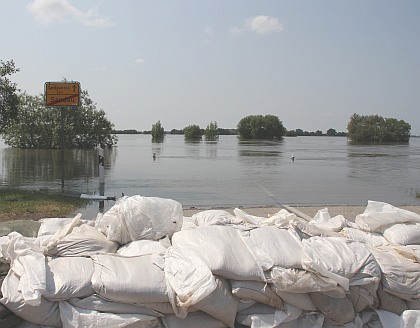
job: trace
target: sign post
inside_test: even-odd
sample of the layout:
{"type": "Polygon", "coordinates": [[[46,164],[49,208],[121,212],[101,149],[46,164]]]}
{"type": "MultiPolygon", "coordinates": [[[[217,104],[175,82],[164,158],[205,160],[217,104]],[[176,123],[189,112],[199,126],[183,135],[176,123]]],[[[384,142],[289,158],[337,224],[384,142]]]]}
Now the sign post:
{"type": "Polygon", "coordinates": [[[77,108],[80,104],[80,82],[46,82],[44,88],[45,98],[45,102],[46,106],[48,106],[60,108],[61,112],[61,136],[60,140],[61,146],[61,179],[62,189],[64,189],[64,124],[64,120],[65,108],[77,108]]]}

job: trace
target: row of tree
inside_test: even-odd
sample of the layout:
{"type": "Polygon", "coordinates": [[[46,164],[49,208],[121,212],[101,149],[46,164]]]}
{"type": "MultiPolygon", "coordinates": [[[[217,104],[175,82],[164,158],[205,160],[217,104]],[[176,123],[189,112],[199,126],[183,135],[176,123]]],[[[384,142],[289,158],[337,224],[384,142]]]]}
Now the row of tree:
{"type": "MultiPolygon", "coordinates": [[[[33,96],[19,92],[16,84],[10,81],[9,76],[19,71],[13,61],[0,62],[0,133],[4,139],[5,143],[13,147],[26,148],[59,148],[61,144],[61,119],[65,114],[64,137],[64,144],[66,148],[93,148],[98,146],[111,147],[118,143],[114,125],[106,117],[105,112],[101,109],[97,109],[96,103],[91,100],[86,90],[81,91],[80,108],[73,110],[60,110],[46,106],[43,95],[33,96]]],[[[171,134],[183,134],[186,140],[199,140],[204,136],[206,140],[217,140],[220,134],[238,134],[241,139],[280,139],[286,136],[324,135],[321,131],[309,132],[298,129],[288,131],[278,117],[273,115],[250,115],[241,119],[237,125],[237,129],[220,129],[215,121],[210,122],[205,129],[201,129],[197,124],[190,125],[181,130],[170,130],[171,134]]],[[[411,126],[406,122],[392,118],[386,118],[376,115],[364,116],[353,113],[347,127],[348,133],[338,132],[334,129],[327,130],[326,136],[347,136],[352,142],[369,142],[384,143],[395,142],[404,143],[409,141],[411,126]]],[[[160,121],[153,124],[150,132],[153,140],[161,140],[166,133],[160,121]]],[[[137,133],[137,130],[125,130],[126,133],[137,133]]]]}

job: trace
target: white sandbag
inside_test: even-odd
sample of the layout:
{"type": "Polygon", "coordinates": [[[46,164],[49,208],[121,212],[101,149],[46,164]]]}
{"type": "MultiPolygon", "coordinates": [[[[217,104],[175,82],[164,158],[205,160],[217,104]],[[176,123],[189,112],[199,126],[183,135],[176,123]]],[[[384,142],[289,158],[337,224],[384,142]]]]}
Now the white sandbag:
{"type": "Polygon", "coordinates": [[[304,256],[302,262],[303,268],[314,273],[318,273],[335,281],[348,291],[350,284],[355,285],[362,285],[370,282],[372,279],[379,280],[381,275],[380,269],[373,256],[365,244],[343,238],[329,237],[324,238],[318,237],[303,240],[303,252],[304,256]]]}
{"type": "MultiPolygon", "coordinates": [[[[284,327],[282,325],[289,322],[293,322],[302,315],[302,310],[290,305],[286,304],[285,305],[283,310],[276,309],[271,307],[264,304],[258,303],[242,311],[238,312],[236,321],[241,324],[247,326],[255,328],[280,327],[284,327]]],[[[297,325],[296,325],[290,327],[300,327],[302,326],[297,325]]],[[[322,322],[321,325],[316,327],[322,327],[322,322]]]]}
{"type": "Polygon", "coordinates": [[[356,224],[366,228],[373,232],[383,232],[383,229],[391,225],[399,223],[420,223],[420,215],[416,213],[407,210],[401,209],[386,203],[373,201],[368,201],[368,204],[364,212],[364,213],[357,215],[355,219],[356,224]]]}
{"type": "Polygon", "coordinates": [[[11,269],[3,282],[1,289],[3,296],[0,301],[3,305],[16,315],[32,323],[55,327],[61,327],[61,321],[57,302],[53,302],[41,297],[36,305],[31,305],[30,303],[26,302],[19,288],[19,276],[11,269]]]}
{"type": "Polygon", "coordinates": [[[180,318],[175,315],[169,315],[165,316],[162,320],[164,322],[164,326],[168,328],[195,328],[199,327],[206,328],[227,328],[228,326],[221,321],[201,311],[196,311],[198,312],[189,313],[186,318],[180,318]]]}
{"type": "Polygon", "coordinates": [[[305,311],[314,311],[317,309],[316,308],[311,299],[309,293],[294,293],[277,290],[274,286],[273,291],[286,303],[294,306],[305,311]]]}
{"type": "Polygon", "coordinates": [[[189,230],[198,228],[198,227],[194,222],[191,217],[185,217],[184,215],[181,230],[189,230]]]}
{"type": "Polygon", "coordinates": [[[172,304],[178,316],[184,318],[187,314],[189,307],[195,304],[209,295],[218,287],[212,273],[209,268],[196,251],[192,249],[176,247],[169,247],[165,256],[164,271],[166,282],[168,286],[169,300],[172,304]]]}
{"type": "Polygon", "coordinates": [[[356,314],[354,310],[352,302],[348,296],[341,298],[336,298],[330,297],[322,293],[318,292],[316,293],[310,293],[311,298],[315,306],[325,317],[326,323],[336,325],[344,324],[353,320],[356,314]]]}
{"type": "MultiPolygon", "coordinates": [[[[72,298],[66,301],[76,307],[90,310],[94,310],[100,312],[122,314],[139,314],[151,316],[160,317],[164,315],[159,312],[149,308],[144,305],[132,304],[117,302],[110,301],[103,298],[96,294],[95,294],[85,298],[72,298]]],[[[172,309],[171,305],[168,306],[172,309]]]]}
{"type": "Polygon", "coordinates": [[[420,263],[420,245],[402,245],[400,246],[393,246],[393,249],[400,255],[413,262],[420,263]]]}
{"type": "Polygon", "coordinates": [[[420,292],[420,263],[411,260],[401,255],[392,247],[382,247],[380,248],[372,248],[372,252],[382,271],[381,280],[382,285],[385,291],[389,293],[397,296],[405,300],[413,300],[419,298],[420,292]]]}
{"type": "Polygon", "coordinates": [[[199,310],[206,313],[215,318],[218,319],[224,323],[230,328],[234,328],[235,324],[235,320],[238,309],[238,302],[232,294],[230,285],[228,281],[220,277],[216,277],[216,281],[217,285],[216,289],[210,294],[192,306],[193,310],[199,310]]]}
{"type": "Polygon", "coordinates": [[[100,328],[123,327],[150,328],[159,328],[159,323],[156,317],[137,314],[124,314],[104,313],[92,310],[89,310],[75,307],[65,301],[61,301],[59,304],[61,319],[63,324],[63,328],[85,327],[88,328],[100,328]]]}
{"type": "Polygon", "coordinates": [[[340,237],[340,234],[336,232],[326,229],[322,228],[310,223],[310,222],[299,221],[295,221],[291,223],[291,226],[295,229],[296,233],[300,236],[300,239],[307,239],[307,238],[316,236],[323,237],[340,237]]]}
{"type": "Polygon", "coordinates": [[[43,293],[43,297],[54,301],[65,300],[75,297],[86,297],[94,293],[91,282],[91,278],[94,270],[93,262],[91,258],[77,257],[58,257],[56,258],[48,258],[46,269],[46,288],[43,293]]]}
{"type": "Polygon", "coordinates": [[[418,310],[407,310],[402,313],[402,314],[400,318],[400,328],[409,328],[420,327],[420,311],[418,310]]]}
{"type": "Polygon", "coordinates": [[[150,255],[133,257],[123,257],[112,253],[107,255],[91,255],[94,262],[94,272],[92,276],[92,284],[94,291],[102,297],[109,300],[126,303],[169,302],[164,270],[156,264],[154,258],[156,257],[150,255]]]}
{"type": "Polygon", "coordinates": [[[121,199],[108,211],[99,219],[96,226],[106,235],[109,240],[115,241],[122,245],[135,240],[147,239],[154,240],[158,240],[166,236],[172,237],[173,233],[180,230],[182,225],[183,219],[182,207],[179,202],[169,199],[164,199],[156,197],[144,197],[138,195],[127,197],[121,199]]]}
{"type": "Polygon", "coordinates": [[[246,225],[257,226],[275,226],[279,228],[287,228],[292,221],[299,220],[295,214],[283,209],[273,215],[269,215],[268,217],[262,217],[251,215],[242,210],[235,208],[233,212],[238,220],[243,221],[246,225]]]}
{"type": "Polygon", "coordinates": [[[328,208],[325,208],[318,211],[311,222],[310,223],[322,229],[330,230],[331,231],[338,232],[342,230],[343,228],[348,226],[348,222],[344,217],[343,215],[338,215],[334,217],[331,217],[329,213],[328,208]]]}
{"type": "Polygon", "coordinates": [[[116,253],[122,256],[133,256],[150,255],[155,253],[160,254],[165,253],[166,249],[160,241],[148,240],[137,240],[129,243],[120,247],[116,253]]]}
{"type": "Polygon", "coordinates": [[[411,245],[420,244],[420,224],[396,224],[384,230],[383,236],[391,243],[394,244],[407,245],[411,245]]]}
{"type": "Polygon", "coordinates": [[[389,241],[380,233],[373,233],[367,232],[354,228],[346,227],[341,231],[342,235],[349,239],[363,243],[371,247],[377,247],[389,245],[389,241]]]}
{"type": "Polygon", "coordinates": [[[58,236],[51,239],[45,247],[44,250],[45,254],[52,256],[78,256],[76,257],[85,256],[89,256],[93,254],[98,254],[115,253],[119,246],[116,242],[108,240],[105,235],[95,228],[86,224],[74,227],[68,234],[61,234],[58,236]]]}
{"type": "Polygon", "coordinates": [[[27,304],[36,305],[41,302],[41,296],[46,287],[46,260],[38,245],[35,244],[32,239],[24,237],[16,232],[12,232],[6,238],[2,240],[1,249],[2,257],[4,261],[11,262],[10,268],[19,276],[19,285],[23,298],[27,304]]]}
{"type": "Polygon", "coordinates": [[[396,328],[396,327],[400,328],[400,316],[397,315],[393,313],[387,311],[376,309],[378,310],[375,310],[378,315],[383,328],[396,328]]]}
{"type": "Polygon", "coordinates": [[[206,226],[219,225],[238,224],[242,222],[242,220],[238,220],[235,216],[228,212],[224,210],[206,210],[193,214],[191,218],[197,227],[202,227],[206,226]]]}
{"type": "Polygon", "coordinates": [[[227,226],[211,226],[209,227],[203,227],[191,230],[186,230],[180,231],[174,234],[172,240],[173,245],[180,248],[188,248],[196,251],[212,272],[213,274],[218,275],[227,279],[265,281],[264,273],[235,229],[227,226]]]}
{"type": "Polygon", "coordinates": [[[295,269],[279,267],[273,267],[269,272],[270,281],[272,282],[273,288],[276,292],[281,291],[295,293],[306,293],[320,291],[326,292],[338,289],[336,281],[327,277],[320,276],[312,272],[300,269],[295,269]]]}
{"type": "Polygon", "coordinates": [[[282,300],[271,288],[268,284],[262,282],[252,281],[237,281],[233,280],[229,283],[231,283],[232,293],[235,297],[242,301],[254,301],[258,303],[262,303],[277,309],[284,309],[284,304],[282,300]]]}
{"type": "Polygon", "coordinates": [[[57,231],[61,229],[68,224],[74,219],[72,218],[44,218],[39,220],[40,224],[41,223],[40,227],[38,231],[38,237],[50,235],[54,235],[57,231]]]}
{"type": "Polygon", "coordinates": [[[247,231],[243,231],[240,235],[250,251],[265,272],[274,266],[278,266],[288,268],[302,268],[301,264],[302,254],[302,243],[297,237],[286,229],[280,229],[274,226],[265,226],[247,231]]]}
{"type": "Polygon", "coordinates": [[[362,285],[350,286],[349,290],[350,294],[349,296],[352,302],[354,310],[357,313],[362,311],[368,308],[372,309],[378,307],[379,301],[377,294],[379,282],[373,281],[371,283],[362,285]]]}
{"type": "Polygon", "coordinates": [[[379,305],[378,307],[379,309],[394,313],[398,315],[401,315],[404,311],[409,309],[409,308],[405,300],[402,299],[383,290],[383,288],[381,284],[377,292],[379,301],[379,305]]]}

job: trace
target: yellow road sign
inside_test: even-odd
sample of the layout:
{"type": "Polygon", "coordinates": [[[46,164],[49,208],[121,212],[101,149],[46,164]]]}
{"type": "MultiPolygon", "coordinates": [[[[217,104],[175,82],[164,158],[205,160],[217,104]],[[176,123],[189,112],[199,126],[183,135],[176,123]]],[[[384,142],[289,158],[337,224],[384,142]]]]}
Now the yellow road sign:
{"type": "Polygon", "coordinates": [[[80,82],[45,82],[45,100],[47,106],[67,107],[74,107],[80,105],[80,82]]]}

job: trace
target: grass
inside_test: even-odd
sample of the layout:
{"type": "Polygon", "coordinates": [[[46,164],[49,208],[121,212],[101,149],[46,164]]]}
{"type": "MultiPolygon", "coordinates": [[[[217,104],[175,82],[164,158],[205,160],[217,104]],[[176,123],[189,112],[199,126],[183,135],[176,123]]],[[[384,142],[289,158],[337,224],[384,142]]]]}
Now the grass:
{"type": "Polygon", "coordinates": [[[32,191],[16,189],[0,189],[0,222],[21,219],[25,219],[38,220],[42,218],[53,217],[65,217],[79,208],[86,205],[87,201],[78,197],[75,195],[68,195],[58,192],[54,193],[44,190],[36,191],[32,191]]]}

